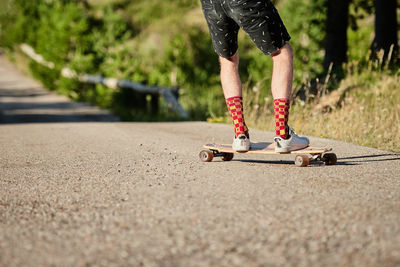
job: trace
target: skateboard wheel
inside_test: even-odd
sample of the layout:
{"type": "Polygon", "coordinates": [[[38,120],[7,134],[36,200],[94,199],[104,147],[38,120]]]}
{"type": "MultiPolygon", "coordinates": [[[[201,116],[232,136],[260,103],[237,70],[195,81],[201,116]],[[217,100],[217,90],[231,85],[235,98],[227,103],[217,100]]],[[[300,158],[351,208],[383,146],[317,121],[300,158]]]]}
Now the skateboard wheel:
{"type": "Polygon", "coordinates": [[[322,160],[325,164],[326,165],[335,165],[337,162],[337,158],[336,154],[332,153],[327,153],[323,155],[322,160]]]}
{"type": "Polygon", "coordinates": [[[204,162],[211,162],[213,158],[213,152],[208,150],[202,150],[199,154],[200,160],[204,162]]]}
{"type": "Polygon", "coordinates": [[[222,160],[225,161],[231,161],[233,159],[234,155],[233,153],[222,153],[222,160]]]}
{"type": "Polygon", "coordinates": [[[297,155],[295,158],[295,165],[300,167],[304,167],[309,165],[310,160],[308,156],[306,155],[297,155]]]}

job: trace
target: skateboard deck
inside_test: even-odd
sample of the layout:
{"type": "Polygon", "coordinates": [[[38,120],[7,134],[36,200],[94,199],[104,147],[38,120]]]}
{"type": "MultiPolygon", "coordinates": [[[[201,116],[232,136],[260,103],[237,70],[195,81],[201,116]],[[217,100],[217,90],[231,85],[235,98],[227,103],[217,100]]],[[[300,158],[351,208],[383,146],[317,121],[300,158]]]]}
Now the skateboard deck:
{"type": "Polygon", "coordinates": [[[235,153],[246,154],[268,154],[272,155],[287,154],[296,154],[295,163],[298,166],[304,167],[309,165],[310,161],[321,161],[328,165],[335,165],[337,160],[336,154],[332,153],[325,153],[332,150],[331,148],[323,147],[312,147],[310,146],[306,148],[285,153],[279,153],[275,152],[274,147],[274,143],[264,142],[257,143],[251,143],[251,147],[249,151],[245,152],[238,152],[232,149],[232,145],[226,144],[209,144],[202,146],[207,150],[202,150],[199,155],[200,159],[205,162],[210,162],[215,157],[221,157],[223,161],[228,161],[232,160],[235,153]]]}

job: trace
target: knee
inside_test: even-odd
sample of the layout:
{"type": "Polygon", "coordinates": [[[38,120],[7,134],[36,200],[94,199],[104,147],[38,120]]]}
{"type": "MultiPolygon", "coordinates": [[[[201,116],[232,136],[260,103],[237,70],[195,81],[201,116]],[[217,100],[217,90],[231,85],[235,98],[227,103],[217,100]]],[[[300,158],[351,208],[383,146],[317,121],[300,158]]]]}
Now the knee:
{"type": "Polygon", "coordinates": [[[288,43],[286,43],[283,47],[271,55],[274,61],[275,60],[287,60],[292,61],[294,56],[294,52],[292,46],[288,43]]]}
{"type": "Polygon", "coordinates": [[[292,47],[288,42],[283,48],[285,49],[285,51],[290,59],[293,59],[294,55],[294,51],[292,47]]]}
{"type": "Polygon", "coordinates": [[[235,53],[233,56],[226,58],[220,56],[219,59],[221,66],[228,65],[233,65],[237,66],[239,63],[239,58],[238,53],[235,53]]]}

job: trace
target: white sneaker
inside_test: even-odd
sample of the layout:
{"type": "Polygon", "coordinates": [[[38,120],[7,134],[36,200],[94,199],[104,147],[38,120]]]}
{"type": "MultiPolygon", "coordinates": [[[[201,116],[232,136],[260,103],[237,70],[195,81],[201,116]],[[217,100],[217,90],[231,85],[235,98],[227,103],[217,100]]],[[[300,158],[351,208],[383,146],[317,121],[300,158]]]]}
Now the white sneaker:
{"type": "Polygon", "coordinates": [[[285,153],[305,148],[309,146],[309,139],[306,137],[298,136],[289,126],[289,134],[290,138],[286,140],[278,136],[277,135],[274,139],[275,143],[275,152],[281,153],[285,153]]]}
{"type": "Polygon", "coordinates": [[[241,134],[237,136],[239,137],[234,137],[234,139],[232,145],[232,149],[239,152],[245,152],[249,150],[250,148],[250,141],[245,134],[241,134]]]}

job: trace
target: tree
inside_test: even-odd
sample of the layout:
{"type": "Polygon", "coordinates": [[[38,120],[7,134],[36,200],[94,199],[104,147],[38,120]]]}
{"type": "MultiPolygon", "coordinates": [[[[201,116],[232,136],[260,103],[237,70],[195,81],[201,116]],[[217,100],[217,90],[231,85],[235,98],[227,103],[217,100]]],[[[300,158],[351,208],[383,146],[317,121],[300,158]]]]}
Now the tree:
{"type": "Polygon", "coordinates": [[[324,69],[326,73],[329,69],[332,64],[332,69],[336,69],[341,66],[342,63],[347,62],[347,30],[349,19],[349,6],[350,0],[327,0],[327,12],[326,27],[325,48],[324,69]]]}
{"type": "Polygon", "coordinates": [[[397,0],[374,0],[375,12],[375,37],[372,44],[371,48],[373,57],[376,58],[380,50],[384,50],[383,59],[383,63],[390,59],[392,63],[398,61],[398,38],[397,33],[398,29],[397,18],[397,0]]]}

